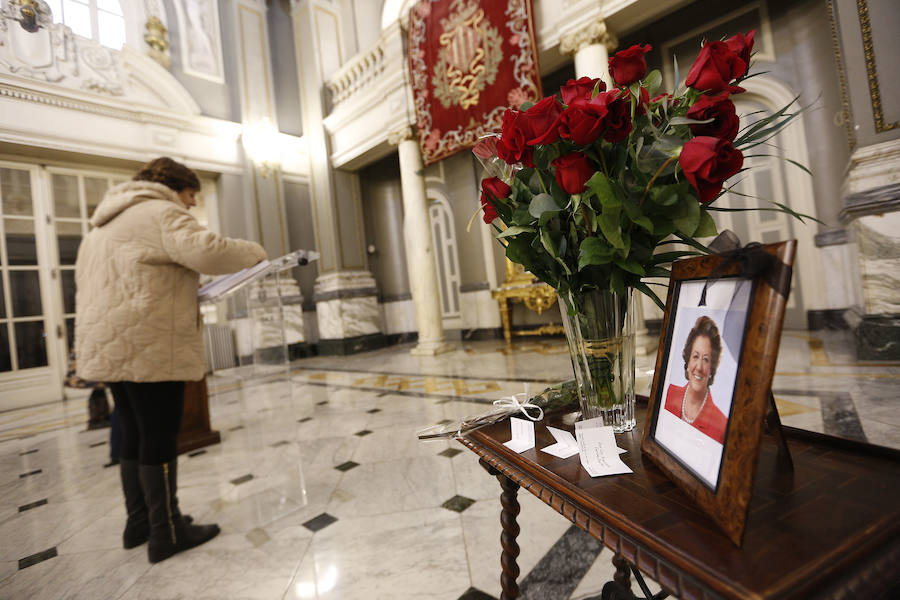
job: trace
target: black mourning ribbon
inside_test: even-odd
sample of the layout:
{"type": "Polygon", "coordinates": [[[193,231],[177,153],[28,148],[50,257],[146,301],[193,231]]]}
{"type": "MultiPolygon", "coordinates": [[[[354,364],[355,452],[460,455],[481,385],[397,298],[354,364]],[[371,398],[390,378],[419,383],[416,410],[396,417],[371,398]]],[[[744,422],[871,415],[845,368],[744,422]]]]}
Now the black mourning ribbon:
{"type": "Polygon", "coordinates": [[[706,306],[706,298],[707,288],[713,284],[733,265],[738,264],[738,276],[742,278],[753,279],[761,278],[777,293],[787,300],[789,293],[792,268],[764,250],[763,245],[757,242],[750,242],[746,246],[720,253],[723,259],[713,270],[708,277],[703,288],[698,306],[706,306]]]}

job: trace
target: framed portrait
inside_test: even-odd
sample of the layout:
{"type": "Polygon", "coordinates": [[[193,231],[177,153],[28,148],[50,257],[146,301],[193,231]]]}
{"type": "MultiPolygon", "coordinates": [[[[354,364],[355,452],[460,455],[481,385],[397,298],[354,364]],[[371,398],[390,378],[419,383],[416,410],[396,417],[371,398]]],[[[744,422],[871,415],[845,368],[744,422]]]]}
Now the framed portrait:
{"type": "Polygon", "coordinates": [[[770,392],[790,284],[796,241],[765,245],[752,245],[732,252],[677,261],[673,265],[659,347],[641,449],[708,514],[736,545],[741,543],[770,392]]]}

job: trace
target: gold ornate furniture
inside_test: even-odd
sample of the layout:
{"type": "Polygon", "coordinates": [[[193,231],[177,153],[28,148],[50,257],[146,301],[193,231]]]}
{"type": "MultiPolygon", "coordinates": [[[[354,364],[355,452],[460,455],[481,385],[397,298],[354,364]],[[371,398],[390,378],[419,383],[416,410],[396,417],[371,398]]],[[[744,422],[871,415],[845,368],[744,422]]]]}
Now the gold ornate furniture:
{"type": "Polygon", "coordinates": [[[512,335],[524,336],[531,335],[559,334],[564,332],[562,325],[552,324],[544,325],[531,329],[511,331],[511,325],[509,301],[523,302],[527,308],[539,314],[553,305],[557,299],[556,291],[547,284],[540,282],[531,274],[523,270],[522,266],[514,263],[506,258],[506,279],[498,289],[492,291],[492,296],[497,300],[499,305],[505,341],[510,344],[512,335]]]}

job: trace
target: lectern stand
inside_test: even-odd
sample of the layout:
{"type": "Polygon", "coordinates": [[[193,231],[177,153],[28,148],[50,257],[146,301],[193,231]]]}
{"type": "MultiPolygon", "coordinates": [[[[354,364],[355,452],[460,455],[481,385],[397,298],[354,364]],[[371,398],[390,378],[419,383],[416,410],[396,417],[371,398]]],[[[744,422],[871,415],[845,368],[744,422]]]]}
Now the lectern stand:
{"type": "Polygon", "coordinates": [[[285,271],[318,258],[316,251],[298,250],[285,256],[261,263],[244,271],[220,278],[202,287],[199,296],[205,315],[229,315],[228,327],[215,327],[229,335],[205,335],[207,355],[210,359],[210,395],[215,400],[217,419],[230,448],[244,448],[226,463],[231,486],[223,497],[230,502],[239,503],[258,525],[263,525],[303,507],[306,503],[297,433],[297,408],[290,379],[290,346],[302,332],[302,307],[296,301],[299,294],[295,280],[285,271]],[[223,369],[214,358],[227,356],[229,366],[223,369]],[[232,341],[236,336],[239,340],[235,347],[232,341]]]}

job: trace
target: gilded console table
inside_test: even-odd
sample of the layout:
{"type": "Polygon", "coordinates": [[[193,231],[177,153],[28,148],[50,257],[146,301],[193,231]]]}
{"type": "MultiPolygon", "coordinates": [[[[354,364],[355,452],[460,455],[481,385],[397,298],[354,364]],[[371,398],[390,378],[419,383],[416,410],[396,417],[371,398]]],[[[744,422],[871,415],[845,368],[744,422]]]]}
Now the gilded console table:
{"type": "Polygon", "coordinates": [[[638,426],[634,431],[616,436],[617,444],[628,452],[621,457],[635,473],[592,479],[581,467],[578,455],[563,460],[537,450],[554,442],[545,423],[564,428],[559,413],[535,424],[536,447],[517,455],[502,444],[511,437],[507,420],[472,432],[458,440],[478,455],[483,466],[499,478],[501,489],[502,600],[518,598],[517,492],[520,487],[533,494],[613,551],[616,577],[603,588],[602,599],[631,599],[629,573],[642,571],[658,582],[664,591],[684,600],[740,599],[785,600],[815,598],[883,600],[900,598],[900,455],[898,451],[784,427],[794,464],[793,471],[786,469],[778,456],[775,438],[764,435],[743,545],[737,548],[652,462],[641,456],[640,439],[647,404],[637,410],[638,426]]]}
{"type": "Polygon", "coordinates": [[[547,324],[532,329],[511,331],[511,323],[509,301],[523,302],[528,309],[540,314],[552,306],[558,300],[555,290],[550,286],[537,280],[533,275],[522,270],[521,265],[517,265],[506,259],[506,279],[497,289],[492,291],[492,297],[498,301],[505,342],[510,343],[513,334],[521,336],[530,335],[547,335],[564,333],[564,329],[561,325],[547,324]]]}

